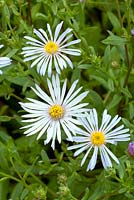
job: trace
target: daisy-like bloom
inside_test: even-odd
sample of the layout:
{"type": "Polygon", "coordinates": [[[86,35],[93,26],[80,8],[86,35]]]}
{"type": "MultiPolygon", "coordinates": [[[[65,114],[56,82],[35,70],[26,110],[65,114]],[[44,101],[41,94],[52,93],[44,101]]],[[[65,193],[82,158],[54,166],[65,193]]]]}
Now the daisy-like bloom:
{"type": "Polygon", "coordinates": [[[87,171],[92,170],[95,166],[96,165],[98,152],[100,153],[101,160],[104,167],[105,168],[112,167],[112,163],[110,158],[112,158],[115,162],[119,164],[119,161],[115,155],[107,148],[106,144],[109,143],[113,144],[117,144],[118,141],[126,141],[130,140],[130,134],[128,133],[129,129],[124,129],[124,125],[120,125],[119,127],[114,128],[119,122],[122,118],[117,115],[111,120],[111,115],[107,114],[107,110],[104,110],[102,118],[101,126],[99,128],[98,122],[98,118],[97,113],[95,109],[93,109],[90,111],[91,112],[86,114],[86,117],[80,119],[82,124],[85,129],[85,130],[78,131],[78,135],[73,137],[73,141],[79,143],[72,146],[68,147],[68,151],[69,150],[77,149],[73,156],[77,156],[80,154],[84,151],[86,151],[86,152],[81,162],[81,166],[84,164],[88,156],[92,149],[93,149],[93,153],[87,167],[87,171]]]}
{"type": "Polygon", "coordinates": [[[62,127],[65,133],[70,140],[72,140],[72,134],[75,134],[75,131],[78,131],[79,129],[78,125],[80,124],[79,120],[77,120],[77,117],[81,117],[83,116],[85,111],[90,110],[84,107],[89,103],[79,103],[87,96],[88,92],[84,92],[80,94],[78,94],[82,88],[82,87],[76,90],[75,89],[78,81],[76,79],[72,85],[68,92],[66,92],[67,83],[66,79],[61,90],[59,77],[58,75],[54,76],[53,74],[52,78],[52,82],[48,79],[47,78],[48,89],[49,87],[50,96],[48,96],[38,85],[34,86],[37,88],[32,88],[32,89],[36,94],[39,97],[44,101],[41,101],[30,98],[27,99],[31,102],[25,103],[20,103],[23,109],[29,113],[22,116],[24,118],[23,122],[25,122],[29,123],[29,124],[21,128],[27,129],[28,128],[24,133],[28,136],[32,135],[36,133],[39,133],[37,139],[41,138],[41,136],[45,133],[47,133],[47,137],[43,144],[45,144],[49,143],[51,139],[52,140],[52,144],[51,145],[54,150],[55,148],[55,139],[57,138],[59,143],[61,143],[61,127],[62,127]]]}
{"type": "MultiPolygon", "coordinates": [[[[11,64],[11,60],[7,57],[0,57],[0,68],[7,66],[11,64]]],[[[0,50],[3,46],[5,45],[0,45],[0,50]]],[[[1,69],[0,72],[1,75],[3,73],[1,69]]]]}
{"type": "Polygon", "coordinates": [[[34,32],[39,39],[38,41],[37,39],[27,36],[23,37],[29,41],[26,43],[30,45],[21,49],[23,50],[22,55],[23,53],[25,58],[24,61],[27,61],[34,60],[30,67],[37,65],[37,71],[40,75],[44,75],[48,70],[48,75],[49,77],[52,73],[52,67],[54,66],[56,70],[57,73],[60,74],[60,71],[67,67],[68,64],[73,69],[73,65],[71,61],[66,54],[69,55],[79,56],[81,54],[80,50],[72,48],[68,48],[69,46],[80,42],[80,39],[75,40],[67,42],[73,35],[72,33],[71,35],[72,28],[67,28],[60,36],[59,34],[61,30],[63,23],[64,22],[60,22],[57,26],[55,30],[54,36],[53,36],[51,28],[49,24],[47,24],[47,28],[49,35],[42,29],[34,29],[34,32]]]}

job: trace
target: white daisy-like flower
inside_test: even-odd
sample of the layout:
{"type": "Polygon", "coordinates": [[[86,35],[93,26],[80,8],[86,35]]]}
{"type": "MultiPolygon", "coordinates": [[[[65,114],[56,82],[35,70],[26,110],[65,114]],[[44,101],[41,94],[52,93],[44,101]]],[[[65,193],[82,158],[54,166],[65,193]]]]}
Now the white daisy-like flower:
{"type": "MultiPolygon", "coordinates": [[[[0,68],[7,66],[11,64],[11,62],[10,58],[6,57],[0,57],[0,68]]],[[[0,50],[3,46],[5,45],[0,45],[0,50]]],[[[1,75],[3,73],[1,69],[0,72],[1,75]]]]}
{"type": "Polygon", "coordinates": [[[69,150],[77,149],[73,156],[77,156],[80,154],[84,151],[86,151],[86,152],[81,162],[81,166],[84,164],[88,156],[92,149],[93,149],[93,154],[91,158],[87,167],[87,171],[90,170],[94,169],[95,165],[96,165],[98,152],[100,153],[101,160],[104,167],[105,168],[112,167],[112,163],[110,158],[112,158],[115,162],[119,164],[119,161],[115,155],[107,148],[106,144],[109,143],[113,144],[117,144],[118,141],[126,141],[130,140],[130,134],[128,133],[129,129],[124,129],[124,125],[120,125],[119,127],[114,128],[119,122],[122,118],[117,115],[111,120],[111,115],[107,114],[107,110],[104,110],[102,118],[101,126],[99,128],[98,122],[98,118],[97,113],[95,109],[90,110],[90,113],[86,113],[86,117],[80,119],[82,124],[85,129],[86,130],[77,131],[78,135],[73,137],[73,141],[79,143],[72,146],[68,147],[68,151],[69,150]]]}
{"type": "Polygon", "coordinates": [[[30,45],[21,49],[23,50],[22,55],[23,53],[25,58],[24,61],[27,61],[34,60],[30,67],[37,65],[37,71],[40,75],[44,75],[48,70],[48,72],[49,77],[52,73],[52,67],[54,66],[56,70],[57,73],[60,74],[61,70],[69,65],[72,69],[74,67],[73,66],[72,62],[68,56],[65,54],[70,55],[79,56],[81,53],[81,51],[77,49],[72,48],[68,48],[69,46],[80,42],[80,39],[75,40],[67,42],[73,35],[72,33],[71,35],[72,28],[67,28],[60,36],[59,34],[61,30],[63,23],[64,22],[60,22],[57,26],[55,30],[54,36],[53,36],[51,28],[49,24],[47,24],[47,28],[49,35],[48,37],[47,33],[42,29],[34,29],[34,32],[39,39],[38,41],[37,39],[27,36],[23,37],[29,41],[26,43],[30,45]]]}
{"type": "Polygon", "coordinates": [[[41,136],[45,133],[47,133],[47,138],[44,142],[44,145],[45,144],[49,143],[51,139],[52,140],[52,144],[51,145],[54,150],[55,148],[55,139],[57,138],[59,143],[61,143],[61,126],[62,128],[69,139],[72,140],[72,134],[76,135],[75,134],[75,131],[78,131],[79,129],[78,125],[80,124],[79,120],[77,120],[77,117],[82,117],[84,114],[85,116],[84,112],[90,110],[84,107],[89,103],[79,103],[87,96],[88,92],[84,92],[80,94],[78,94],[82,88],[82,87],[76,90],[75,89],[78,81],[76,79],[72,85],[68,92],[66,92],[67,84],[67,80],[65,80],[62,88],[61,90],[59,77],[58,75],[54,76],[53,74],[51,83],[49,79],[47,79],[47,82],[49,90],[51,96],[48,96],[38,85],[34,86],[37,88],[32,88],[32,89],[36,94],[39,97],[44,101],[41,101],[30,98],[27,99],[31,102],[25,103],[20,103],[20,104],[24,110],[28,112],[29,114],[22,115],[23,119],[24,117],[25,119],[21,121],[29,123],[29,124],[21,128],[28,129],[23,133],[29,136],[38,133],[39,133],[37,139],[41,138],[41,136]]]}

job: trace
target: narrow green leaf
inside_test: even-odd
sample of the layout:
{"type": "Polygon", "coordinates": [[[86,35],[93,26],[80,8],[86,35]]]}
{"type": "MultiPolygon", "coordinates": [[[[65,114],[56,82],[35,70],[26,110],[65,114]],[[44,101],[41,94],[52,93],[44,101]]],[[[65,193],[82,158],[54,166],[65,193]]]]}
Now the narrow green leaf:
{"type": "Polygon", "coordinates": [[[116,14],[115,16],[112,12],[108,11],[110,12],[107,12],[108,17],[110,21],[113,26],[113,27],[117,34],[118,33],[119,33],[121,29],[121,25],[117,17],[116,18],[116,14]]]}
{"type": "Polygon", "coordinates": [[[4,122],[9,121],[13,118],[8,116],[2,115],[4,116],[0,116],[0,122],[4,122]]]}
{"type": "Polygon", "coordinates": [[[127,44],[128,40],[127,42],[127,39],[119,36],[113,35],[111,35],[109,36],[101,42],[108,45],[122,45],[127,44]]]}
{"type": "Polygon", "coordinates": [[[115,94],[110,102],[107,106],[108,111],[109,110],[116,106],[117,105],[118,105],[122,98],[122,97],[116,94],[115,94]]]}

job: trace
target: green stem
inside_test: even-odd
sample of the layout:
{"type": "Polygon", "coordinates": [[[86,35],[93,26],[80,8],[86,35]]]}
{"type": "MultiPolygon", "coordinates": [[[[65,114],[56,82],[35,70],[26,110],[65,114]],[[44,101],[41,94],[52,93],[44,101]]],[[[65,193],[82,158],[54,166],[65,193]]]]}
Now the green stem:
{"type": "MultiPolygon", "coordinates": [[[[33,176],[34,180],[35,180],[43,186],[45,186],[46,188],[46,185],[37,177],[33,174],[30,174],[32,178],[33,176]]],[[[54,197],[58,196],[48,187],[47,187],[47,191],[54,197]]]]}
{"type": "Polygon", "coordinates": [[[19,177],[20,178],[19,182],[23,182],[22,183],[26,188],[30,188],[29,187],[26,183],[24,179],[22,177],[20,173],[17,169],[15,165],[14,164],[12,157],[10,157],[10,161],[15,171],[19,177]]]}
{"type": "Polygon", "coordinates": [[[118,16],[121,26],[122,28],[123,26],[123,24],[120,10],[120,5],[118,0],[116,0],[117,10],[118,16]]]}
{"type": "Polygon", "coordinates": [[[13,93],[11,93],[10,96],[12,96],[18,100],[21,101],[23,101],[23,99],[13,93]]]}
{"type": "Polygon", "coordinates": [[[125,89],[126,85],[127,87],[128,81],[132,67],[132,64],[130,62],[128,52],[128,48],[126,44],[125,45],[125,50],[126,58],[128,69],[124,82],[123,86],[125,89]]]}
{"type": "Polygon", "coordinates": [[[21,180],[8,174],[1,172],[0,171],[0,175],[1,175],[8,178],[16,181],[17,182],[21,182],[21,180]]]}

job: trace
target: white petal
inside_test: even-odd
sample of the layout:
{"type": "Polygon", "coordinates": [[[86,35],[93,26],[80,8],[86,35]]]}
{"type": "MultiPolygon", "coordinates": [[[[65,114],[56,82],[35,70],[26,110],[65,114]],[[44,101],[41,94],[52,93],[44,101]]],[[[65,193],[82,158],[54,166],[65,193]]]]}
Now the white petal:
{"type": "Polygon", "coordinates": [[[58,65],[59,65],[57,61],[57,56],[54,55],[53,57],[54,59],[54,63],[56,70],[57,73],[60,74],[60,69],[58,65]]]}
{"type": "Polygon", "coordinates": [[[70,39],[73,35],[74,34],[69,34],[60,44],[61,48],[63,44],[67,42],[66,41],[70,39]]]}
{"type": "Polygon", "coordinates": [[[34,29],[34,33],[45,43],[48,42],[46,40],[42,35],[37,29],[34,29]]]}
{"type": "Polygon", "coordinates": [[[114,127],[121,119],[122,118],[117,116],[119,115],[116,115],[109,124],[104,130],[105,134],[106,133],[114,127]]]}
{"type": "Polygon", "coordinates": [[[43,34],[47,41],[49,40],[47,35],[45,31],[44,30],[40,28],[39,31],[43,34]]]}
{"type": "Polygon", "coordinates": [[[81,162],[81,165],[82,167],[85,162],[93,146],[89,146],[91,147],[88,149],[81,162]]]}
{"type": "Polygon", "coordinates": [[[63,40],[66,35],[72,31],[72,29],[68,28],[60,35],[60,36],[57,41],[58,42],[56,43],[60,45],[61,41],[63,40]]]}
{"type": "Polygon", "coordinates": [[[109,156],[106,151],[104,147],[102,147],[101,149],[100,147],[100,152],[102,163],[104,167],[104,168],[111,167],[112,167],[112,163],[109,157],[109,156]]]}
{"type": "Polygon", "coordinates": [[[49,89],[50,94],[52,99],[55,104],[56,100],[56,99],[53,86],[49,79],[47,79],[47,81],[49,89]]]}
{"type": "Polygon", "coordinates": [[[75,157],[82,153],[84,151],[89,148],[89,143],[88,143],[83,147],[82,147],[75,152],[74,155],[75,157]]]}
{"type": "MultiPolygon", "coordinates": [[[[66,96],[63,103],[65,105],[67,100],[68,100],[74,91],[78,82],[78,80],[74,81],[66,96]]],[[[79,91],[80,91],[80,89],[76,90],[79,91]]],[[[76,94],[77,94],[77,93],[76,92],[76,94]]]]}
{"type": "Polygon", "coordinates": [[[68,47],[68,46],[79,43],[81,40],[80,39],[74,40],[60,47],[63,48],[68,47]]]}
{"type": "Polygon", "coordinates": [[[55,32],[54,38],[54,42],[56,42],[58,36],[60,31],[63,24],[63,21],[57,25],[55,32]]]}
{"type": "Polygon", "coordinates": [[[119,164],[119,161],[115,155],[104,145],[104,147],[107,152],[116,163],[119,164]]]}
{"type": "Polygon", "coordinates": [[[38,66],[37,69],[40,74],[41,75],[45,75],[48,65],[49,61],[50,61],[50,57],[48,56],[46,60],[45,59],[41,67],[38,69],[38,66]],[[40,70],[40,71],[39,72],[39,70],[40,70]]]}
{"type": "Polygon", "coordinates": [[[53,41],[53,38],[51,28],[49,24],[47,24],[47,28],[50,36],[51,41],[53,41]]]}
{"type": "Polygon", "coordinates": [[[46,102],[51,105],[53,104],[53,103],[50,97],[37,85],[35,85],[36,87],[36,89],[32,88],[32,89],[37,95],[38,96],[46,102]]]}
{"type": "Polygon", "coordinates": [[[61,93],[60,101],[60,105],[64,104],[63,103],[63,100],[65,95],[67,83],[67,78],[64,82],[61,93]]]}
{"type": "Polygon", "coordinates": [[[0,44],[0,49],[4,47],[3,43],[1,46],[0,44]]]}
{"type": "Polygon", "coordinates": [[[87,171],[94,169],[94,168],[96,164],[98,151],[98,147],[95,146],[94,149],[94,151],[90,161],[87,167],[87,171]]]}
{"type": "Polygon", "coordinates": [[[47,130],[47,138],[44,142],[44,145],[48,144],[53,137],[53,124],[52,122],[50,127],[49,125],[49,128],[47,130]]]}
{"type": "Polygon", "coordinates": [[[76,144],[68,147],[67,150],[71,150],[80,148],[86,145],[84,144],[86,143],[82,143],[80,144],[76,144]]]}
{"type": "Polygon", "coordinates": [[[71,142],[72,140],[73,142],[72,136],[69,129],[68,130],[68,126],[65,125],[67,124],[61,123],[62,127],[65,132],[65,133],[71,142]]]}
{"type": "Polygon", "coordinates": [[[80,56],[81,55],[81,51],[76,49],[60,49],[60,52],[71,55],[76,56],[80,56]]]}
{"type": "Polygon", "coordinates": [[[37,63],[41,61],[42,63],[45,58],[44,59],[44,55],[41,56],[38,57],[40,58],[38,58],[31,64],[31,68],[37,64],[37,63]]]}
{"type": "MultiPolygon", "coordinates": [[[[81,87],[74,92],[73,92],[73,94],[72,93],[70,93],[70,90],[69,91],[64,101],[64,105],[68,105],[68,104],[72,99],[74,99],[77,95],[81,91],[82,87],[81,87]],[[70,96],[69,96],[69,93],[70,93],[70,96]]],[[[71,89],[71,88],[70,89],[71,89]]]]}
{"type": "Polygon", "coordinates": [[[63,56],[63,58],[72,69],[73,67],[73,63],[72,62],[67,56],[60,53],[59,54],[62,58],[63,56]]]}
{"type": "MultiPolygon", "coordinates": [[[[42,46],[45,44],[41,42],[40,41],[29,36],[24,36],[25,39],[29,40],[38,44],[42,46]]],[[[28,44],[28,43],[27,42],[27,44],[28,44]]]]}
{"type": "Polygon", "coordinates": [[[73,100],[69,103],[68,102],[68,106],[72,106],[71,107],[77,104],[81,101],[87,96],[88,92],[89,91],[85,92],[84,92],[79,95],[73,100]]]}
{"type": "Polygon", "coordinates": [[[54,151],[55,148],[55,144],[56,134],[57,136],[56,128],[57,122],[54,122],[53,129],[53,134],[51,147],[52,147],[54,151]]]}
{"type": "Polygon", "coordinates": [[[61,130],[59,121],[57,121],[57,138],[59,143],[61,143],[61,130]]]}
{"type": "Polygon", "coordinates": [[[50,77],[52,73],[52,57],[51,55],[50,60],[48,66],[48,77],[50,77]]]}
{"type": "Polygon", "coordinates": [[[40,139],[45,132],[49,126],[51,122],[50,119],[46,124],[46,126],[45,124],[43,128],[38,135],[37,140],[40,139]]]}

